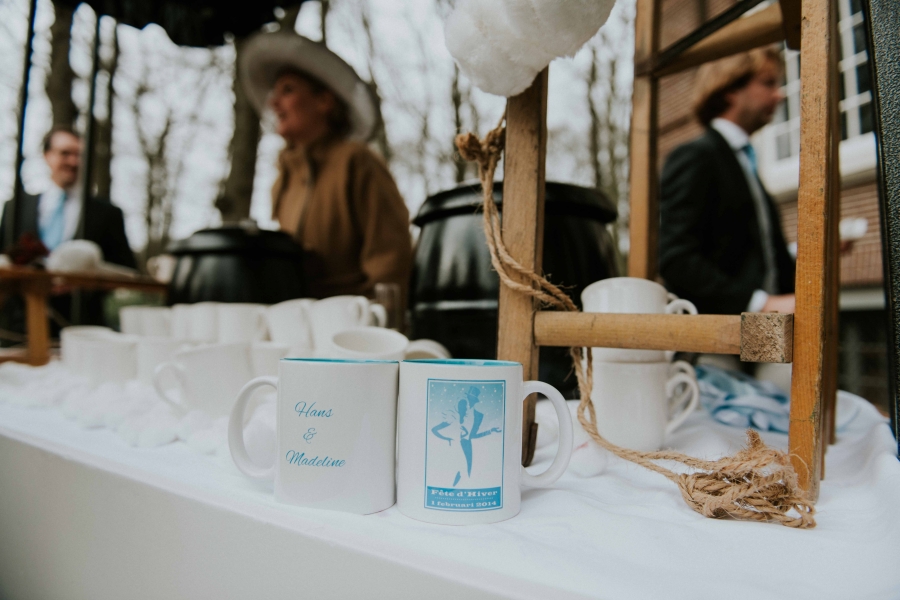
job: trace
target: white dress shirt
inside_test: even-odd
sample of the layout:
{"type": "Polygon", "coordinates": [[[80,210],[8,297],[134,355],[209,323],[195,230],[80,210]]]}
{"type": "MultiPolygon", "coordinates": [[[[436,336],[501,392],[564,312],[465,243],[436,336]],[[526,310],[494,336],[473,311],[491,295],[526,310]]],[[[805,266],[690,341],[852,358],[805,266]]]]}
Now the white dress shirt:
{"type": "Polygon", "coordinates": [[[759,227],[766,269],[762,288],[755,290],[747,307],[747,312],[760,312],[765,305],[770,293],[777,293],[777,271],[772,240],[772,225],[767,205],[766,196],[753,165],[744,148],[750,144],[750,137],[740,126],[733,122],[722,118],[716,118],[711,121],[710,126],[720,134],[734,151],[737,159],[744,173],[753,198],[759,227]]]}
{"type": "MultiPolygon", "coordinates": [[[[65,190],[66,197],[63,212],[64,220],[63,237],[62,241],[68,241],[73,239],[77,229],[81,211],[82,203],[78,186],[65,190]]],[[[50,187],[39,196],[38,207],[38,224],[40,229],[46,228],[63,199],[64,190],[51,181],[50,187]]]]}

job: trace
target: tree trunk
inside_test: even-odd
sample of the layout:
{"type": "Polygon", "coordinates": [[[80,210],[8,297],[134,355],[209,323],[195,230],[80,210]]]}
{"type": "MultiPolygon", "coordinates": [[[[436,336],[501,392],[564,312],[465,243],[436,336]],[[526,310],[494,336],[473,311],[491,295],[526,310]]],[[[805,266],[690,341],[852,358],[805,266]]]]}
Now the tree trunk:
{"type": "Polygon", "coordinates": [[[71,30],[74,11],[72,7],[60,3],[54,2],[55,19],[51,29],[51,46],[50,67],[45,86],[46,92],[51,104],[53,126],[73,127],[78,115],[78,110],[72,98],[72,83],[75,75],[70,65],[69,58],[71,30]]]}
{"type": "Polygon", "coordinates": [[[240,56],[246,39],[235,39],[236,52],[235,73],[233,88],[235,98],[234,109],[235,126],[229,149],[231,160],[230,172],[225,182],[223,193],[216,201],[216,208],[221,212],[223,223],[236,222],[250,217],[250,213],[258,145],[260,137],[260,119],[243,90],[240,71],[240,56]]]}
{"type": "Polygon", "coordinates": [[[589,144],[590,162],[594,177],[594,187],[600,189],[604,179],[602,174],[599,156],[600,152],[600,132],[601,126],[600,119],[594,98],[594,87],[598,80],[597,66],[598,58],[598,53],[595,46],[591,46],[592,60],[588,74],[587,85],[587,102],[591,121],[589,144]]]}
{"type": "Polygon", "coordinates": [[[118,62],[119,49],[117,31],[114,25],[111,43],[112,54],[105,67],[108,77],[106,95],[106,117],[103,121],[97,120],[95,126],[96,142],[94,152],[93,187],[98,198],[105,199],[111,199],[111,172],[114,88],[113,84],[118,62]]]}
{"type": "MultiPolygon", "coordinates": [[[[454,72],[451,87],[451,100],[454,111],[454,116],[455,136],[461,133],[463,128],[462,115],[461,111],[463,102],[460,87],[460,74],[458,66],[454,62],[454,72]]],[[[466,177],[468,162],[460,156],[455,147],[455,137],[451,140],[454,168],[455,182],[458,184],[464,181],[466,177]]]]}
{"type": "Polygon", "coordinates": [[[321,39],[321,43],[327,47],[327,29],[326,25],[328,13],[330,8],[330,0],[320,0],[321,6],[320,17],[321,39]]]}

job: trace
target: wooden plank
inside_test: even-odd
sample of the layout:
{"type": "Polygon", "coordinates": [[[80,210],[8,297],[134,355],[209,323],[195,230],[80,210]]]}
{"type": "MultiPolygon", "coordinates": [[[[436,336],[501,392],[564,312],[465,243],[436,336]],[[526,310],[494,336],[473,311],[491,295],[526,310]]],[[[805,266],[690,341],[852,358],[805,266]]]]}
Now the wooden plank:
{"type": "MultiPolygon", "coordinates": [[[[841,75],[838,63],[840,38],[835,25],[835,34],[831,36],[830,68],[835,82],[831,89],[830,99],[831,103],[832,151],[829,177],[833,191],[827,228],[829,238],[827,264],[834,266],[827,271],[830,297],[827,306],[828,329],[826,333],[825,382],[823,396],[824,409],[823,428],[824,449],[822,453],[821,478],[825,478],[825,455],[828,445],[836,442],[836,420],[835,416],[838,385],[839,325],[840,263],[840,237],[839,230],[841,195],[840,156],[839,152],[840,138],[839,86],[838,82],[841,75]]],[[[835,14],[835,24],[838,18],[835,14]]]]}
{"type": "Polygon", "coordinates": [[[712,61],[784,40],[784,30],[781,10],[778,4],[773,4],[764,9],[735,21],[691,47],[668,65],[654,72],[659,77],[669,75],[712,61]]]}
{"type": "MultiPolygon", "coordinates": [[[[651,74],[635,77],[633,84],[633,100],[630,136],[630,214],[629,219],[630,245],[628,261],[629,276],[653,279],[657,272],[658,234],[659,223],[657,190],[658,186],[657,158],[658,126],[658,80],[651,74]]],[[[652,61],[658,49],[659,41],[659,3],[655,0],[636,0],[634,64],[652,61]]]]}
{"type": "Polygon", "coordinates": [[[737,315],[676,315],[654,314],[588,313],[565,313],[550,311],[541,311],[536,316],[534,323],[535,341],[542,346],[574,346],[669,350],[725,354],[740,354],[741,344],[741,317],[737,315]]]}
{"type": "Polygon", "coordinates": [[[742,362],[792,363],[793,349],[793,314],[765,313],[743,313],[741,317],[741,346],[740,353],[742,362]]]}
{"type": "Polygon", "coordinates": [[[829,361],[828,354],[837,348],[830,322],[836,300],[832,283],[838,266],[837,251],[833,232],[833,208],[839,193],[833,176],[838,146],[834,115],[833,92],[837,84],[833,67],[836,30],[835,3],[825,0],[805,0],[803,4],[801,69],[800,180],[798,196],[798,247],[796,285],[796,309],[794,323],[794,359],[789,446],[792,463],[798,474],[800,484],[814,500],[818,497],[823,447],[822,425],[823,399],[830,386],[825,374],[829,361]]]}
{"type": "Polygon", "coordinates": [[[49,326],[47,308],[47,302],[49,294],[49,282],[45,279],[36,279],[25,284],[22,289],[26,307],[26,323],[28,355],[30,364],[36,366],[46,365],[49,361],[50,351],[49,326]]]}
{"type": "Polygon", "coordinates": [[[144,276],[129,276],[94,272],[68,273],[51,272],[27,267],[0,268],[0,285],[5,287],[15,282],[28,282],[39,280],[51,282],[53,286],[62,286],[88,290],[99,290],[132,289],[142,291],[160,293],[166,293],[169,286],[150,277],[144,276]]]}
{"type": "MultiPolygon", "coordinates": [[[[546,122],[548,72],[545,68],[526,91],[508,101],[502,213],[502,233],[504,242],[511,256],[525,267],[540,272],[542,259],[545,185],[545,162],[547,135],[546,122]]],[[[539,351],[534,342],[532,325],[536,306],[535,300],[501,285],[499,303],[498,358],[522,363],[525,380],[537,378],[539,351]]],[[[533,422],[536,399],[533,395],[525,401],[523,420],[523,464],[530,465],[536,441],[537,425],[533,422]]]]}

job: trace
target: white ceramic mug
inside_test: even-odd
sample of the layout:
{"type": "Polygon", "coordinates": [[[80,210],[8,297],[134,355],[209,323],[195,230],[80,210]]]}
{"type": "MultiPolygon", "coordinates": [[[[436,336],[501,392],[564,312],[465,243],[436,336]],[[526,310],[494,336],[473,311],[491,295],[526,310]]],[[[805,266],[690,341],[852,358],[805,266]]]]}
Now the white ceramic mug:
{"type": "Polygon", "coordinates": [[[370,325],[384,327],[387,317],[383,307],[373,303],[363,296],[336,296],[316,301],[309,308],[309,317],[312,331],[314,348],[318,350],[328,349],[333,335],[337,332],[355,327],[370,325]]]}
{"type": "Polygon", "coordinates": [[[176,304],[171,307],[171,337],[178,340],[187,341],[191,340],[192,305],[188,304],[176,304]]]}
{"type": "Polygon", "coordinates": [[[132,335],[142,335],[142,321],[140,311],[142,307],[134,306],[126,306],[119,309],[119,329],[122,333],[132,335]]]}
{"type": "Polygon", "coordinates": [[[154,387],[162,399],[183,413],[196,409],[202,410],[213,418],[228,414],[234,398],[244,384],[252,378],[248,344],[211,344],[179,351],[172,361],[158,365],[155,370],[153,380],[154,387]],[[173,395],[173,390],[166,387],[167,375],[173,376],[179,395],[173,395]]]}
{"type": "Polygon", "coordinates": [[[137,336],[113,333],[109,335],[81,339],[78,346],[83,355],[80,360],[82,372],[94,386],[110,382],[123,383],[136,377],[136,356],[137,336]]]}
{"type": "Polygon", "coordinates": [[[120,308],[120,328],[123,334],[142,335],[158,337],[167,337],[171,335],[171,309],[163,306],[128,306],[120,308]]]}
{"type": "Polygon", "coordinates": [[[174,360],[177,352],[185,348],[186,344],[184,341],[166,337],[153,337],[143,336],[137,339],[136,348],[136,375],[138,380],[149,385],[153,385],[153,379],[156,368],[160,364],[174,360]]]}
{"type": "Polygon", "coordinates": [[[236,466],[251,478],[274,479],[275,497],[279,501],[296,505],[362,514],[374,513],[389,508],[395,502],[395,452],[398,363],[391,361],[363,361],[339,359],[283,359],[279,364],[279,377],[261,377],[250,382],[240,391],[231,413],[228,433],[230,450],[236,466]],[[277,388],[276,436],[278,453],[274,465],[260,466],[251,459],[244,444],[243,427],[246,407],[256,389],[263,386],[277,388]]]}
{"type": "Polygon", "coordinates": [[[277,376],[279,361],[289,355],[291,348],[286,344],[268,341],[261,341],[252,343],[250,351],[254,377],[269,376],[277,376]]]}
{"type": "Polygon", "coordinates": [[[290,347],[293,354],[304,352],[313,349],[313,340],[310,322],[309,309],[316,300],[310,299],[293,299],[269,306],[266,311],[266,319],[271,340],[278,343],[286,344],[290,347]]]}
{"type": "Polygon", "coordinates": [[[60,330],[60,357],[63,365],[75,374],[83,374],[83,365],[84,352],[81,346],[82,340],[115,336],[116,334],[111,328],[99,326],[68,326],[60,330]]]}
{"type": "Polygon", "coordinates": [[[199,343],[215,343],[218,339],[218,302],[200,302],[195,304],[190,305],[189,320],[189,338],[192,342],[199,343]]]}
{"type": "Polygon", "coordinates": [[[598,432],[605,438],[616,445],[639,451],[656,451],[662,447],[666,437],[684,422],[699,404],[699,390],[695,375],[664,361],[655,363],[617,363],[595,362],[593,366],[593,389],[591,397],[595,412],[598,432]],[[677,389],[681,385],[687,386],[687,393],[678,394],[677,389]]]}
{"type": "MultiPolygon", "coordinates": [[[[618,277],[597,281],[586,287],[581,296],[583,312],[596,312],[642,314],[673,314],[680,313],[697,314],[696,307],[689,301],[680,299],[669,293],[662,285],[643,278],[618,277]]],[[[598,361],[613,362],[659,362],[670,359],[673,353],[660,350],[623,349],[619,348],[593,348],[593,358],[598,361]]]]}
{"type": "Polygon", "coordinates": [[[573,428],[570,413],[563,397],[553,386],[537,381],[523,382],[522,365],[514,362],[483,360],[427,360],[402,361],[400,369],[398,472],[398,510],[411,518],[432,523],[462,525],[490,523],[504,520],[519,514],[521,499],[521,486],[542,487],[552,485],[565,471],[572,453],[573,428]],[[523,401],[531,393],[540,393],[551,400],[559,418],[559,449],[551,466],[541,475],[531,476],[521,465],[523,401]]]}
{"type": "Polygon", "coordinates": [[[266,305],[249,303],[222,303],[217,306],[218,339],[219,343],[255,342],[266,339],[268,332],[266,320],[266,305]]]}
{"type": "Polygon", "coordinates": [[[406,358],[436,358],[445,359],[450,358],[450,353],[442,346],[432,340],[419,340],[411,341],[404,335],[394,330],[379,327],[369,326],[349,329],[337,333],[332,336],[330,347],[334,356],[346,358],[365,358],[387,360],[402,360],[406,358]]]}

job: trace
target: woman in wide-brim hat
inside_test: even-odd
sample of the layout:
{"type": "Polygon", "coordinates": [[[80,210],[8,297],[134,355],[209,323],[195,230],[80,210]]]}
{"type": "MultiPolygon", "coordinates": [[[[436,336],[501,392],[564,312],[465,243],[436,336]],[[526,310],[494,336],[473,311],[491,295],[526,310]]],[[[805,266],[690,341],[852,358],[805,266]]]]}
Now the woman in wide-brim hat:
{"type": "Polygon", "coordinates": [[[370,89],[349,65],[323,45],[291,32],[259,34],[246,42],[239,67],[247,95],[261,114],[267,107],[274,112],[277,133],[287,142],[278,159],[279,175],[272,189],[274,219],[305,249],[304,268],[309,296],[320,298],[345,294],[372,295],[376,283],[394,283],[401,286],[401,298],[405,298],[412,258],[408,210],[385,163],[366,146],[379,120],[378,108],[370,89]]]}

